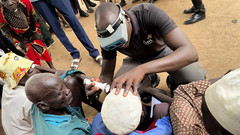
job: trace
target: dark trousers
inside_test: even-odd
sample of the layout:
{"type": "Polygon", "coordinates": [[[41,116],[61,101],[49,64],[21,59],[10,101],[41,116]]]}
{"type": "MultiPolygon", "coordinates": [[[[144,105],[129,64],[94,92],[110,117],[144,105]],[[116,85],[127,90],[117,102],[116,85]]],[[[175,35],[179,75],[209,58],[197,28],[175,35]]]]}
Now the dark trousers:
{"type": "Polygon", "coordinates": [[[76,58],[80,57],[80,54],[78,50],[72,45],[62,28],[56,12],[55,9],[56,9],[62,14],[69,24],[78,38],[86,49],[88,50],[90,56],[94,58],[98,56],[99,55],[99,51],[93,46],[90,40],[86,34],[83,28],[75,15],[71,7],[69,0],[40,0],[32,3],[38,11],[51,27],[53,31],[65,47],[71,54],[72,58],[76,58]]]}
{"type": "Polygon", "coordinates": [[[205,8],[203,2],[202,4],[202,0],[192,0],[192,2],[194,6],[198,12],[205,12],[205,8]]]}

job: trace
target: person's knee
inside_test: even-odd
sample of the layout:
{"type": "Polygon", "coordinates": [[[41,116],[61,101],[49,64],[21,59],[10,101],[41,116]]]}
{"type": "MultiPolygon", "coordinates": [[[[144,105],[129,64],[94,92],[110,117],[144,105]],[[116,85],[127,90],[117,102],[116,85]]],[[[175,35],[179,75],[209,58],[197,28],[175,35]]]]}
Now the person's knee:
{"type": "Polygon", "coordinates": [[[160,119],[163,117],[170,115],[169,114],[169,109],[170,105],[167,103],[160,103],[162,104],[158,104],[154,105],[154,110],[153,117],[155,120],[160,119]]]}
{"type": "Polygon", "coordinates": [[[78,79],[76,77],[68,76],[64,79],[64,82],[69,89],[76,87],[79,85],[78,79]]]}

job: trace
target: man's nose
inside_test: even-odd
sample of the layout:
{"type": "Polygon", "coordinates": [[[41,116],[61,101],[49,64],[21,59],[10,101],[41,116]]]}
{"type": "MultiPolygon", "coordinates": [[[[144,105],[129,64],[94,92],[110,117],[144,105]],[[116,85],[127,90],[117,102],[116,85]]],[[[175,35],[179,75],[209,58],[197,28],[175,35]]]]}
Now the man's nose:
{"type": "Polygon", "coordinates": [[[69,90],[71,89],[66,89],[65,93],[67,97],[69,95],[71,91],[69,90]]]}

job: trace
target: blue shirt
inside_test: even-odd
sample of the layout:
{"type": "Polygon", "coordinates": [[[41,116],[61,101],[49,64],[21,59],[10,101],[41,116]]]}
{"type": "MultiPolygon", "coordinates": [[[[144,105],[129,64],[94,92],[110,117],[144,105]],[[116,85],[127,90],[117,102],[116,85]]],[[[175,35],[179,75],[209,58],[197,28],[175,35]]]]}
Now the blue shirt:
{"type": "Polygon", "coordinates": [[[37,106],[33,104],[31,108],[31,114],[33,122],[33,126],[35,135],[91,135],[92,131],[90,124],[86,121],[84,117],[82,116],[80,108],[73,108],[69,106],[68,105],[65,109],[65,111],[68,115],[60,120],[54,120],[55,119],[60,117],[57,116],[53,119],[52,119],[53,116],[49,114],[45,114],[41,112],[37,106]],[[50,123],[43,118],[44,117],[51,121],[50,123]],[[60,123],[61,124],[56,124],[56,121],[59,121],[60,123]],[[71,119],[67,120],[69,117],[70,116],[70,118],[71,119]],[[67,122],[64,121],[68,120],[67,121],[67,122]]]}
{"type": "MultiPolygon", "coordinates": [[[[145,133],[141,134],[142,135],[172,135],[172,127],[170,122],[170,118],[171,117],[167,116],[161,119],[157,120],[157,122],[155,124],[155,128],[150,130],[145,133]]],[[[109,130],[107,128],[103,122],[101,115],[101,113],[99,113],[94,119],[92,123],[92,134],[94,135],[98,133],[105,135],[116,135],[114,134],[109,130]]],[[[134,131],[128,134],[129,135],[140,135],[140,134],[134,131]]]]}
{"type": "Polygon", "coordinates": [[[42,115],[44,119],[44,120],[53,125],[57,126],[67,122],[71,119],[71,115],[56,115],[46,114],[42,113],[42,115]]]}

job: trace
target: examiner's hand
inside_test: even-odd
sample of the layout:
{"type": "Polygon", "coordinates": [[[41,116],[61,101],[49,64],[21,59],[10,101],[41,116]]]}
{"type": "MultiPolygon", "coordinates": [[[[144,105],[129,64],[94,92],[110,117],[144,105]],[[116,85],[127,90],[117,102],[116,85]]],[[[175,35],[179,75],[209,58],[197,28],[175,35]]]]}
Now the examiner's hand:
{"type": "Polygon", "coordinates": [[[130,91],[132,86],[133,90],[133,94],[136,95],[137,93],[137,89],[139,84],[142,80],[143,79],[145,74],[143,70],[139,67],[137,67],[133,69],[124,74],[113,80],[111,87],[110,91],[111,90],[114,88],[116,88],[116,92],[115,93],[116,95],[119,94],[120,90],[122,89],[123,85],[126,85],[125,90],[123,96],[127,96],[127,95],[129,91],[129,89],[130,91]]]}

